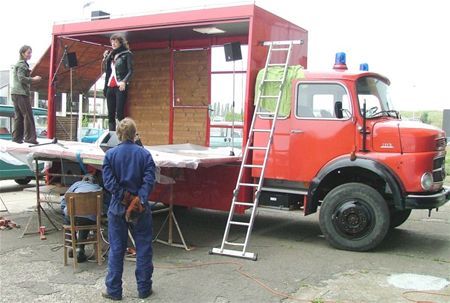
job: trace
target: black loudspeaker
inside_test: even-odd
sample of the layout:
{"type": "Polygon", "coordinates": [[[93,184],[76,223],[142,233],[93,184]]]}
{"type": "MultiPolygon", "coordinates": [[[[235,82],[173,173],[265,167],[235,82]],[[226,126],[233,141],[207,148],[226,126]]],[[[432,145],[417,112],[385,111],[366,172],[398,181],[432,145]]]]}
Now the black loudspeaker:
{"type": "Polygon", "coordinates": [[[76,54],[75,52],[68,52],[64,58],[64,66],[67,68],[73,68],[77,66],[78,64],[76,54]]]}
{"type": "Polygon", "coordinates": [[[230,43],[224,44],[225,56],[225,58],[227,62],[232,61],[241,60],[242,58],[241,50],[241,46],[240,42],[234,42],[230,43]]]}

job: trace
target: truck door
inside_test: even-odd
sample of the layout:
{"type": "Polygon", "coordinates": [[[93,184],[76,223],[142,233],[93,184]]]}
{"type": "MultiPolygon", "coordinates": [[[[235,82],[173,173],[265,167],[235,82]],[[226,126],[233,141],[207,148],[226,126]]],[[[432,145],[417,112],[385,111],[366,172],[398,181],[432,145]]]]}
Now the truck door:
{"type": "Polygon", "coordinates": [[[342,155],[350,155],[354,148],[355,142],[355,135],[353,113],[348,91],[343,84],[336,82],[298,82],[296,88],[296,94],[294,108],[294,112],[290,120],[291,124],[289,138],[289,154],[290,180],[309,182],[325,164],[333,159],[342,155]]]}

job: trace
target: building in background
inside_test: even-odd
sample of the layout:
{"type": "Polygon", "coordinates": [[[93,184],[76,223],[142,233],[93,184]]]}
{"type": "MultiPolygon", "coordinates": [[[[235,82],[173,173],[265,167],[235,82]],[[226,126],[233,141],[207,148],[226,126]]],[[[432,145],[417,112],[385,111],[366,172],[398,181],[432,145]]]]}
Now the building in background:
{"type": "Polygon", "coordinates": [[[450,109],[444,109],[443,112],[443,117],[442,128],[446,133],[447,138],[449,139],[447,141],[449,144],[450,140],[450,109]]]}

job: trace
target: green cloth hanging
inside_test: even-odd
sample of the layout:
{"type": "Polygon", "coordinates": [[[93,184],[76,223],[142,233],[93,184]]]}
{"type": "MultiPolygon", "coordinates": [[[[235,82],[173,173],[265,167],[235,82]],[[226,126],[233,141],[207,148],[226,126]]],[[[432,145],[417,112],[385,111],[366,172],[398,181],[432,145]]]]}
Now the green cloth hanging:
{"type": "MultiPolygon", "coordinates": [[[[287,72],[286,79],[282,91],[280,107],[278,116],[283,117],[289,116],[291,107],[292,87],[292,79],[304,78],[303,67],[299,65],[289,66],[287,72]]],[[[273,80],[282,79],[284,68],[281,66],[271,66],[268,70],[266,77],[267,80],[273,80]]],[[[260,102],[261,111],[274,112],[276,108],[276,99],[272,98],[268,99],[263,98],[260,102]]],[[[279,89],[279,84],[275,82],[268,82],[264,84],[263,95],[278,95],[279,89]]],[[[261,69],[258,73],[256,81],[255,90],[256,94],[255,95],[254,104],[256,105],[260,92],[260,86],[263,79],[264,69],[261,69]]]]}

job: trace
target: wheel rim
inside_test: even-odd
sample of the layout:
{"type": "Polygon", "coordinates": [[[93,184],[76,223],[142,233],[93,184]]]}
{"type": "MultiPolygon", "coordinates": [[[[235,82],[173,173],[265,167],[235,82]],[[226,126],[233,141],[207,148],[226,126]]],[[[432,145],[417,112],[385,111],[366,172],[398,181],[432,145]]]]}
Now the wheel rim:
{"type": "Polygon", "coordinates": [[[338,232],[342,235],[347,238],[353,239],[360,238],[365,236],[371,232],[373,228],[375,220],[373,211],[365,202],[356,199],[354,200],[346,201],[342,203],[335,209],[333,214],[332,219],[333,224],[338,232]]]}

